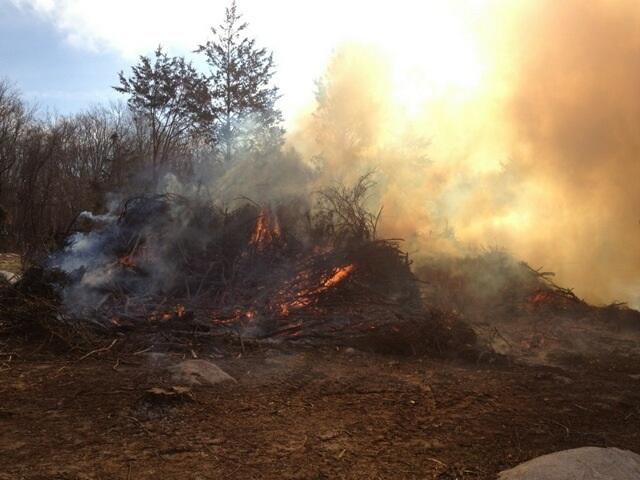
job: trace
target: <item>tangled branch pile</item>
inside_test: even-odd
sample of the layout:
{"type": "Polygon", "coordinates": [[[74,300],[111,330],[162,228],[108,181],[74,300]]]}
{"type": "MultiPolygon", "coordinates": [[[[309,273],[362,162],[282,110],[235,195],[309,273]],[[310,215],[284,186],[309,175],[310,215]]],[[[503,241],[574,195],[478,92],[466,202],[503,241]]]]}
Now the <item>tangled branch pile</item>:
{"type": "MultiPolygon", "coordinates": [[[[377,216],[363,206],[372,183],[368,174],[350,188],[336,186],[320,192],[316,206],[308,209],[302,201],[261,206],[245,199],[234,209],[214,205],[208,201],[171,194],[140,196],[126,200],[116,214],[97,216],[83,213],[78,227],[83,227],[69,238],[66,247],[50,257],[46,270],[50,310],[44,315],[34,311],[24,315],[50,319],[66,326],[74,322],[109,330],[163,328],[177,332],[196,331],[201,335],[218,336],[239,335],[244,338],[299,338],[354,343],[365,337],[380,343],[380,349],[410,351],[444,348],[459,339],[454,327],[455,318],[424,307],[407,254],[400,249],[399,241],[376,239],[377,216]],[[389,337],[394,335],[398,344],[389,343],[389,337]]],[[[473,342],[472,336],[465,330],[463,342],[473,342]]]]}
{"type": "Polygon", "coordinates": [[[554,282],[554,273],[531,268],[527,263],[517,261],[506,252],[499,250],[491,250],[478,255],[462,257],[434,257],[422,263],[416,270],[416,275],[424,281],[421,288],[425,302],[440,309],[459,313],[471,321],[500,321],[511,322],[514,318],[531,317],[547,318],[564,316],[569,318],[594,317],[618,323],[640,324],[638,311],[627,308],[626,304],[619,303],[598,307],[589,304],[575,295],[572,289],[562,287],[554,282]]]}

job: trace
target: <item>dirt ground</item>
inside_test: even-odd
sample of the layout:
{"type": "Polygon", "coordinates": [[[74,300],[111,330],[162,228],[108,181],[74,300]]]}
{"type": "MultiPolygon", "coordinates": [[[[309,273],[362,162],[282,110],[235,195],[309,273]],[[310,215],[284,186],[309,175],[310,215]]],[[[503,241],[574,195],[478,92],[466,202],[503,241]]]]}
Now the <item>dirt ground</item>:
{"type": "Polygon", "coordinates": [[[118,346],[89,356],[35,352],[35,346],[13,347],[0,343],[0,480],[13,479],[399,479],[492,479],[499,471],[544,453],[580,446],[613,446],[640,452],[640,362],[628,359],[581,362],[566,368],[437,360],[421,357],[393,357],[333,347],[281,345],[250,346],[241,354],[239,346],[199,348],[187,354],[156,355],[153,351],[124,353],[118,346]],[[174,402],[158,402],[145,393],[148,388],[173,386],[163,366],[195,355],[215,362],[238,381],[197,388],[174,402]]]}

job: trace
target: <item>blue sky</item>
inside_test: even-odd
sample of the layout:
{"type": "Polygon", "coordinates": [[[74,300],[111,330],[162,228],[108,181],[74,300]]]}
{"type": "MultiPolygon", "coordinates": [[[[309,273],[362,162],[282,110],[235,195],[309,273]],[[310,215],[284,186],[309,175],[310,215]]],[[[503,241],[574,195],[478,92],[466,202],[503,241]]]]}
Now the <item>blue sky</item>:
{"type": "Polygon", "coordinates": [[[131,64],[116,52],[78,48],[67,41],[64,34],[51,22],[30,8],[20,8],[7,0],[0,0],[0,76],[14,83],[27,101],[38,106],[39,111],[65,114],[75,112],[93,104],[117,98],[118,94],[109,87],[117,83],[117,73],[131,64]]]}
{"type": "MultiPolygon", "coordinates": [[[[0,0],[0,77],[10,80],[28,101],[36,106],[41,114],[48,112],[66,114],[77,112],[97,103],[102,103],[121,98],[111,87],[118,83],[118,72],[136,63],[139,55],[150,53],[160,43],[171,55],[187,55],[194,63],[202,65],[202,61],[192,54],[193,49],[208,39],[211,27],[220,23],[229,0],[184,0],[179,3],[166,0],[0,0]]],[[[323,65],[319,58],[328,58],[331,48],[322,45],[320,54],[299,56],[300,44],[292,44],[291,38],[304,36],[305,25],[292,23],[289,29],[277,28],[267,14],[276,15],[280,10],[271,9],[260,0],[240,0],[244,15],[251,25],[251,34],[274,52],[281,71],[276,81],[290,94],[281,101],[285,114],[295,110],[313,94],[314,80],[321,72],[323,65]]],[[[288,1],[282,4],[295,15],[297,6],[288,1]]]]}

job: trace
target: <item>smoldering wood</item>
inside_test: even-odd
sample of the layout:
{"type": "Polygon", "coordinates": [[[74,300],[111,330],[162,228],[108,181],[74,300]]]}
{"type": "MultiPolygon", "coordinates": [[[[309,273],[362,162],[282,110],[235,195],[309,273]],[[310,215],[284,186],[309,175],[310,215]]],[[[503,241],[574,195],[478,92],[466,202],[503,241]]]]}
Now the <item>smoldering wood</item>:
{"type": "MultiPolygon", "coordinates": [[[[30,275],[16,287],[16,293],[41,288],[51,310],[35,316],[48,319],[47,327],[64,326],[69,333],[68,343],[72,344],[76,327],[93,332],[115,332],[159,326],[178,335],[210,336],[239,335],[242,339],[259,338],[319,336],[345,330],[338,327],[352,317],[370,315],[374,324],[393,320],[396,316],[376,313],[375,308],[404,310],[404,316],[425,316],[408,257],[400,248],[400,240],[375,239],[377,217],[369,216],[363,224],[362,200],[368,186],[364,176],[351,193],[343,188],[337,209],[356,212],[355,216],[340,215],[339,226],[329,226],[332,216],[326,204],[312,212],[288,211],[286,205],[262,206],[246,199],[234,209],[220,208],[207,201],[171,194],[134,196],[125,201],[113,224],[98,226],[95,233],[105,238],[99,253],[106,258],[101,266],[111,279],[90,290],[100,298],[79,309],[69,309],[65,297],[68,288],[82,286],[88,267],[64,273],[51,268],[39,269],[40,276],[30,275]],[[171,268],[158,280],[153,269],[156,262],[164,262],[171,268]],[[147,281],[164,281],[162,288],[156,290],[140,288],[147,281]],[[270,229],[262,245],[256,228],[270,229]]],[[[27,297],[19,293],[32,310],[40,307],[37,296],[27,297]]],[[[354,321],[354,336],[367,328],[354,321]]],[[[332,193],[320,192],[322,198],[331,198],[332,193]]],[[[19,301],[8,306],[17,309],[19,301]]],[[[78,337],[88,337],[84,331],[78,337]]]]}
{"type": "Polygon", "coordinates": [[[83,285],[88,266],[64,273],[54,268],[32,268],[17,284],[0,286],[0,328],[34,333],[89,352],[106,343],[100,337],[131,332],[163,337],[166,344],[202,338],[238,338],[242,348],[250,341],[275,340],[378,344],[377,350],[413,353],[424,350],[441,353],[477,348],[474,332],[463,321],[474,314],[498,317],[537,311],[621,318],[632,323],[624,303],[593,309],[571,291],[552,282],[553,274],[492,252],[472,258],[422,263],[413,273],[410,256],[402,250],[402,239],[376,239],[377,215],[362,214],[368,176],[362,178],[353,192],[346,188],[320,193],[325,202],[315,209],[289,211],[286,205],[262,205],[243,198],[235,208],[220,208],[209,201],[172,194],[135,196],[124,201],[114,223],[97,226],[93,233],[105,238],[99,253],[106,259],[99,265],[110,279],[81,293],[97,299],[79,308],[70,308],[68,292],[83,285]],[[476,283],[482,277],[503,279],[499,286],[476,283]],[[155,281],[161,287],[149,288],[155,281]]]}

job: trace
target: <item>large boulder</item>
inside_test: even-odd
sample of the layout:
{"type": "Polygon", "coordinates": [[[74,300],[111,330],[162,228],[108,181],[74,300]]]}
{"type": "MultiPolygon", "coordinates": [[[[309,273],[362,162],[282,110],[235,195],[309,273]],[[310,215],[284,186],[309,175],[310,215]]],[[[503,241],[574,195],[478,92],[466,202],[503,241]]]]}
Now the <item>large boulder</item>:
{"type": "Polygon", "coordinates": [[[640,479],[640,455],[633,452],[616,448],[583,447],[574,449],[561,451],[535,458],[499,474],[499,480],[635,480],[640,479]]]}

